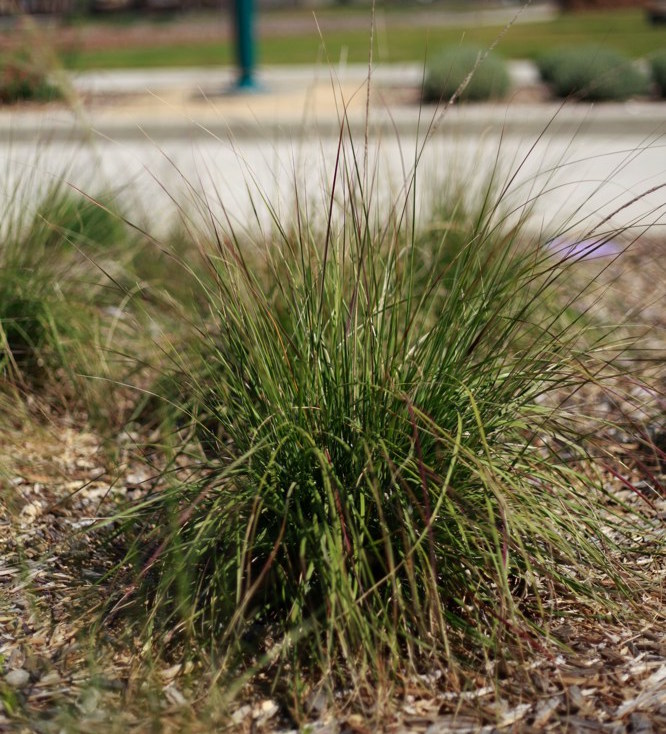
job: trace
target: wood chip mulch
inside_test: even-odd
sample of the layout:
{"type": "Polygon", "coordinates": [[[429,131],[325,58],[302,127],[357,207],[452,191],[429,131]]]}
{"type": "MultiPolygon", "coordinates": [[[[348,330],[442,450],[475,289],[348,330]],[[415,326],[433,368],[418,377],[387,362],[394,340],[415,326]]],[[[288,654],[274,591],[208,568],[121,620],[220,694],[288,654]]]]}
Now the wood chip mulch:
{"type": "MultiPolygon", "coordinates": [[[[286,731],[293,729],[276,703],[268,699],[240,703],[221,721],[196,700],[197,690],[180,666],[151,668],[146,662],[146,651],[137,640],[111,639],[91,632],[92,613],[101,591],[97,582],[109,563],[90,534],[80,531],[115,505],[116,499],[139,496],[151,478],[145,464],[134,458],[136,436],[122,434],[110,449],[85,423],[67,416],[52,416],[49,421],[32,421],[27,414],[13,419],[3,414],[0,436],[0,732],[219,731],[286,731]]],[[[406,688],[388,712],[371,716],[315,709],[310,732],[359,734],[379,730],[404,733],[444,734],[448,732],[591,732],[657,734],[666,730],[666,563],[659,553],[626,561],[650,573],[654,585],[631,622],[571,614],[550,629],[561,644],[550,644],[521,664],[479,675],[478,684],[460,692],[442,692],[438,671],[406,688]]],[[[655,268],[632,267],[628,260],[629,284],[621,308],[628,308],[646,293],[655,294],[655,268]]],[[[663,350],[666,318],[653,297],[647,318],[654,328],[647,334],[655,349],[663,350]]],[[[666,495],[657,492],[651,498],[656,518],[666,524],[666,495]]],[[[628,502],[641,500],[619,482],[614,489],[628,502]]],[[[647,261],[661,263],[666,247],[655,250],[650,244],[647,261]]],[[[664,485],[663,465],[653,475],[664,485]]],[[[647,262],[637,246],[637,264],[647,262]]]]}

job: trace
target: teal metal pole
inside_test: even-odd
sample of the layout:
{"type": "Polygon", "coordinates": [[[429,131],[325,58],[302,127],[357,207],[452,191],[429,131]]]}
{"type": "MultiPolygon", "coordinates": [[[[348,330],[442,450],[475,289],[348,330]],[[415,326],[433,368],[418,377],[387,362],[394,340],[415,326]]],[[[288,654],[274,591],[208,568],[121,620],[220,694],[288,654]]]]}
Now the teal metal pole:
{"type": "Polygon", "coordinates": [[[234,0],[234,7],[236,38],[236,59],[240,73],[235,85],[236,90],[246,90],[250,91],[259,89],[255,77],[255,61],[256,57],[255,50],[254,23],[254,0],[234,0]]]}

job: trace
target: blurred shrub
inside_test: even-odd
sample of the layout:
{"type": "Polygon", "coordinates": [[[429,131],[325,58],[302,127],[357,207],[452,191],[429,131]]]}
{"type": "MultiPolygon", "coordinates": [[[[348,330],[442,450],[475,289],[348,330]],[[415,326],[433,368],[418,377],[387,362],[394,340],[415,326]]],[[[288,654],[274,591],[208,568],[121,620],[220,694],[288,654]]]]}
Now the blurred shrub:
{"type": "Polygon", "coordinates": [[[666,98],[666,51],[663,51],[651,57],[650,62],[652,77],[656,84],[658,93],[661,97],[666,98]]]}
{"type": "Polygon", "coordinates": [[[31,59],[28,53],[18,53],[2,59],[0,63],[0,104],[10,104],[22,101],[47,101],[58,99],[62,96],[61,90],[49,81],[48,73],[31,59]]]}
{"type": "Polygon", "coordinates": [[[574,95],[579,98],[592,101],[623,100],[633,96],[647,94],[649,87],[647,76],[634,66],[630,60],[614,50],[591,46],[588,47],[557,49],[542,56],[537,63],[542,80],[550,85],[555,95],[559,97],[574,95]]]}
{"type": "Polygon", "coordinates": [[[432,59],[427,70],[423,91],[424,101],[437,101],[450,99],[461,87],[472,72],[471,78],[459,95],[459,99],[477,101],[503,97],[508,92],[510,80],[506,64],[502,58],[490,52],[484,58],[485,50],[470,46],[462,46],[444,50],[432,59]]]}

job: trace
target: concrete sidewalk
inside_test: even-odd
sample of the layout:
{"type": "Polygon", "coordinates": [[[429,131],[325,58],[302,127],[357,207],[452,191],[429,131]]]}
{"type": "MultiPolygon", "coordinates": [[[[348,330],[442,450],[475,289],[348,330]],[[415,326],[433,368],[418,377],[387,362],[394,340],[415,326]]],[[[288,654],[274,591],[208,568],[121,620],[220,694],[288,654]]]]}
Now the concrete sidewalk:
{"type": "MultiPolygon", "coordinates": [[[[0,134],[6,141],[57,140],[84,140],[99,136],[116,140],[150,139],[192,139],[214,136],[237,139],[328,136],[337,135],[343,115],[354,132],[365,130],[368,68],[364,65],[343,65],[335,67],[269,67],[258,72],[262,93],[234,95],[226,93],[232,86],[236,72],[230,68],[91,72],[70,77],[75,105],[22,106],[0,110],[0,134]]],[[[535,134],[549,126],[551,133],[572,134],[582,129],[608,135],[650,135],[666,132],[666,103],[636,102],[596,105],[536,101],[524,90],[539,89],[536,68],[528,62],[509,62],[514,92],[508,100],[495,104],[469,104],[454,106],[442,115],[433,105],[422,106],[418,103],[423,67],[414,64],[377,66],[372,70],[370,128],[377,134],[412,134],[436,120],[436,133],[473,136],[495,129],[510,135],[535,134]]]]}

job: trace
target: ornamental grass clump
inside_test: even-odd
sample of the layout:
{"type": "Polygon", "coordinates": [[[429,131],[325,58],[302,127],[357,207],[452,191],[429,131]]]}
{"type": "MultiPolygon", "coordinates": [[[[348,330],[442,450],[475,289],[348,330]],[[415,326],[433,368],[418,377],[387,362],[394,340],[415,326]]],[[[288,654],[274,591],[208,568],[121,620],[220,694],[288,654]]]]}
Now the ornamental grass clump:
{"type": "Polygon", "coordinates": [[[507,94],[510,86],[510,80],[505,61],[498,55],[492,52],[471,46],[459,46],[441,51],[429,62],[423,86],[423,99],[427,102],[447,102],[452,98],[471,101],[481,101],[502,98],[507,94]]]}
{"type": "MultiPolygon", "coordinates": [[[[274,209],[271,237],[250,243],[230,226],[216,226],[201,288],[209,317],[192,319],[190,339],[167,348],[169,363],[161,382],[179,444],[158,488],[125,510],[116,529],[130,543],[115,612],[136,601],[147,614],[147,631],[173,644],[185,636],[207,651],[221,675],[238,686],[259,669],[290,685],[306,676],[346,688],[444,667],[450,674],[517,654],[524,644],[536,645],[554,598],[576,598],[579,607],[608,610],[638,582],[622,572],[623,554],[636,544],[636,519],[614,508],[589,460],[595,433],[586,427],[584,436],[562,406],[567,395],[602,379],[609,370],[601,344],[584,337],[584,314],[561,319],[570,302],[554,313],[551,298],[575,259],[525,239],[520,221],[510,224],[488,190],[450,253],[445,238],[432,233],[419,241],[414,221],[415,189],[388,212],[375,207],[352,142],[340,147],[323,226],[298,208],[293,225],[283,223],[274,209]],[[603,587],[588,583],[590,568],[604,576],[603,587]],[[421,263],[426,248],[431,248],[429,269],[421,263]]],[[[590,233],[602,245],[608,233],[590,233]]]]}
{"type": "Polygon", "coordinates": [[[556,97],[574,97],[581,100],[600,101],[624,100],[630,97],[644,95],[649,91],[649,82],[647,76],[627,58],[612,49],[593,46],[586,47],[557,49],[547,53],[536,60],[542,80],[548,84],[556,97]]]}

